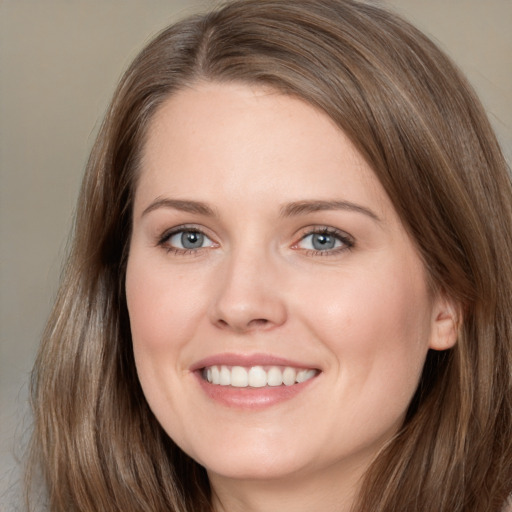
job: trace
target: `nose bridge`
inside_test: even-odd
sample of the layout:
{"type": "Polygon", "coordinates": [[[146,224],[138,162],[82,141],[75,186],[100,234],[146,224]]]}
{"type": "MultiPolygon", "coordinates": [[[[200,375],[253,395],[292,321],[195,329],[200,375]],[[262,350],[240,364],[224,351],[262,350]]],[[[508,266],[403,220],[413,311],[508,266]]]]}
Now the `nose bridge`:
{"type": "Polygon", "coordinates": [[[269,248],[262,245],[254,246],[244,245],[234,248],[226,256],[219,271],[219,283],[212,311],[212,320],[217,326],[242,332],[281,325],[286,319],[286,306],[280,288],[282,277],[279,267],[279,258],[269,248]]]}

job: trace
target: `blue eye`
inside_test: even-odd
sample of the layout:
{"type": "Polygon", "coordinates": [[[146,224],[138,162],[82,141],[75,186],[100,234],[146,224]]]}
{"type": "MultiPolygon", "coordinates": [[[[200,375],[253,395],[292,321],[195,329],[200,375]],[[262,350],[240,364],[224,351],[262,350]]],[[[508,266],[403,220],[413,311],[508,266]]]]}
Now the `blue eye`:
{"type": "Polygon", "coordinates": [[[297,244],[298,248],[316,252],[335,252],[353,247],[354,243],[349,236],[335,230],[326,230],[328,229],[306,234],[297,244]]]}
{"type": "Polygon", "coordinates": [[[165,236],[163,238],[160,243],[167,246],[171,249],[180,251],[196,250],[207,247],[213,247],[215,244],[210,238],[200,231],[193,229],[181,229],[165,236]]]}
{"type": "Polygon", "coordinates": [[[328,234],[318,233],[313,234],[309,235],[305,238],[311,240],[309,242],[314,250],[331,250],[340,246],[342,243],[333,236],[328,234]]]}

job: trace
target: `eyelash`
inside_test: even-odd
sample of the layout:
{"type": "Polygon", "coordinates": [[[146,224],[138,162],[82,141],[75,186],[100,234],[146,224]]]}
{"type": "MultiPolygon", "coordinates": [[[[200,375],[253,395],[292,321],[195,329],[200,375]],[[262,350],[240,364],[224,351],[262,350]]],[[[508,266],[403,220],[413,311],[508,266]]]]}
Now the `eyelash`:
{"type": "Polygon", "coordinates": [[[178,256],[198,256],[202,251],[202,249],[208,249],[208,247],[204,247],[193,249],[183,249],[169,245],[168,244],[169,241],[174,235],[185,232],[196,233],[202,235],[211,240],[211,238],[201,229],[196,226],[190,225],[181,225],[164,232],[159,238],[156,245],[165,249],[167,253],[171,253],[178,256]]]}
{"type": "Polygon", "coordinates": [[[327,250],[323,250],[307,249],[303,251],[306,256],[318,256],[323,257],[336,256],[343,252],[352,250],[355,245],[354,239],[346,233],[335,228],[329,227],[321,227],[319,228],[310,229],[300,238],[301,239],[292,246],[296,248],[298,244],[310,236],[315,235],[323,235],[332,237],[339,241],[342,245],[340,247],[327,250]]]}
{"type": "MultiPolygon", "coordinates": [[[[306,256],[320,256],[322,257],[338,255],[343,252],[352,250],[355,245],[353,238],[346,233],[337,229],[330,227],[321,227],[319,228],[310,229],[303,234],[299,240],[292,245],[293,249],[301,250],[298,245],[308,237],[314,235],[323,235],[332,237],[339,241],[342,245],[336,248],[326,250],[304,249],[303,252],[306,256]]],[[[211,239],[204,231],[196,226],[188,225],[182,225],[171,229],[163,233],[159,238],[156,245],[163,248],[168,252],[180,256],[198,256],[204,250],[210,247],[201,247],[194,249],[183,249],[168,245],[169,240],[175,235],[184,232],[197,233],[211,239]]]]}

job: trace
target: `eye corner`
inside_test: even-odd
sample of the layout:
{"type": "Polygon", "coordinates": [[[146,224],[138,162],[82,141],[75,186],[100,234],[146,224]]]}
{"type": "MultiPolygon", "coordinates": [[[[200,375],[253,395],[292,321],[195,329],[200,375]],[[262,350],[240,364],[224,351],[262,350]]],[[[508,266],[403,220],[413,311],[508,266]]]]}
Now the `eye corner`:
{"type": "Polygon", "coordinates": [[[156,246],[165,249],[167,253],[173,253],[177,255],[198,255],[205,250],[219,247],[220,244],[216,241],[200,227],[193,225],[181,225],[166,230],[159,236],[157,237],[156,246]]]}
{"type": "Polygon", "coordinates": [[[337,255],[343,252],[354,249],[355,241],[353,237],[346,232],[330,226],[314,226],[303,229],[299,239],[291,245],[291,249],[303,251],[308,256],[330,256],[337,255]]]}

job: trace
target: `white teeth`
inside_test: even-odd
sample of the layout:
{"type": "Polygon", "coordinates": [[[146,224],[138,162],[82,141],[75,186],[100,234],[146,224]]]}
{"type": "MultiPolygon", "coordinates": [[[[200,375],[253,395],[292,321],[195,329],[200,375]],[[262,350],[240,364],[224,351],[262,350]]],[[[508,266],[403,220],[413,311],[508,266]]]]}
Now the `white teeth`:
{"type": "Polygon", "coordinates": [[[298,372],[297,371],[296,382],[299,383],[304,382],[310,379],[315,376],[316,373],[315,370],[302,370],[298,372]]]}
{"type": "Polygon", "coordinates": [[[250,387],[263,387],[267,385],[267,374],[264,369],[260,366],[250,367],[248,378],[248,383],[250,387]]]}
{"type": "Polygon", "coordinates": [[[220,370],[220,385],[225,385],[223,386],[230,385],[231,383],[231,374],[230,370],[226,366],[222,366],[220,370]]]}
{"type": "Polygon", "coordinates": [[[284,371],[283,372],[283,383],[287,386],[293,385],[295,383],[296,375],[296,370],[290,367],[286,367],[284,371]]]}
{"type": "Polygon", "coordinates": [[[258,388],[268,386],[274,387],[282,385],[290,386],[296,383],[302,383],[316,376],[318,372],[313,369],[298,369],[291,367],[281,367],[273,366],[266,370],[261,366],[255,366],[248,368],[237,366],[230,367],[224,365],[207,367],[203,371],[203,376],[209,383],[217,385],[238,387],[240,388],[249,387],[258,388]]]}
{"type": "Polygon", "coordinates": [[[248,371],[244,368],[239,366],[234,366],[231,371],[231,386],[236,387],[247,387],[249,383],[248,371]]]}
{"type": "Polygon", "coordinates": [[[270,386],[280,386],[283,382],[283,377],[282,373],[280,369],[276,367],[271,367],[267,373],[267,384],[270,386]]]}

